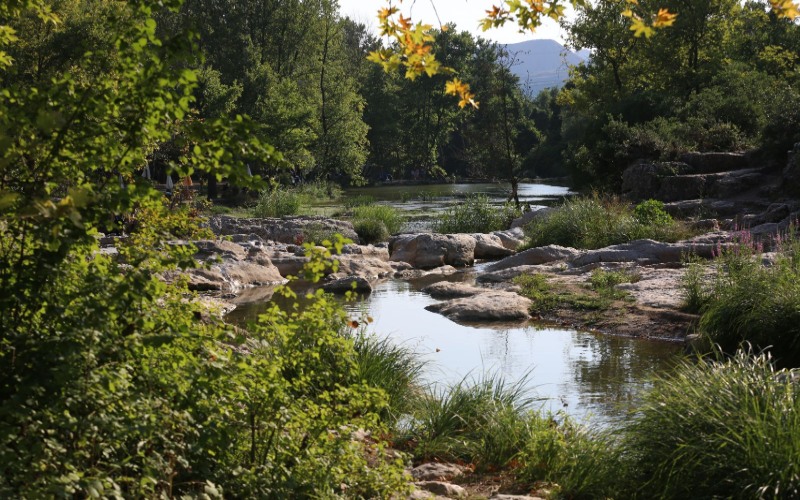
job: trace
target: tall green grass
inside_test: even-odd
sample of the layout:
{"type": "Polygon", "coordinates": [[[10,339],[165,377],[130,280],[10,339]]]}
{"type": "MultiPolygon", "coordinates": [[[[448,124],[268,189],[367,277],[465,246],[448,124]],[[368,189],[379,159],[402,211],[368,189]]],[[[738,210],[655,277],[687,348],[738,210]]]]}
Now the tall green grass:
{"type": "Polygon", "coordinates": [[[528,431],[528,411],[534,400],[525,388],[525,381],[510,383],[498,375],[485,375],[477,379],[464,379],[450,387],[431,387],[420,398],[405,433],[400,439],[417,460],[430,460],[463,461],[475,464],[478,468],[503,467],[523,448],[528,431]]]}
{"type": "Polygon", "coordinates": [[[252,211],[253,216],[259,218],[276,218],[286,216],[299,214],[305,202],[303,196],[293,190],[275,189],[269,189],[261,192],[255,205],[252,211]]]}
{"type": "Polygon", "coordinates": [[[728,249],[720,249],[715,264],[715,278],[708,288],[701,288],[691,273],[683,285],[687,296],[700,311],[699,329],[713,344],[717,344],[726,352],[734,352],[746,342],[758,350],[769,349],[781,366],[800,367],[800,243],[795,230],[791,229],[789,235],[779,239],[777,256],[768,267],[763,264],[760,244],[752,241],[748,231],[738,232],[738,245],[728,249]]]}
{"type": "Polygon", "coordinates": [[[382,413],[382,417],[389,423],[394,423],[412,411],[421,390],[420,376],[425,364],[413,350],[405,346],[395,344],[391,339],[378,337],[361,332],[354,336],[355,361],[359,380],[366,383],[370,386],[384,391],[389,403],[382,413]]]}
{"type": "Polygon", "coordinates": [[[444,234],[457,233],[490,233],[494,231],[507,229],[513,219],[517,217],[522,213],[512,204],[508,203],[502,206],[498,207],[491,204],[488,197],[484,195],[469,196],[465,201],[454,206],[440,215],[433,225],[433,231],[444,234]]]}
{"type": "Polygon", "coordinates": [[[342,193],[341,187],[330,181],[317,180],[292,187],[276,186],[261,191],[255,205],[252,210],[252,216],[260,218],[269,218],[303,214],[309,211],[310,206],[316,201],[338,199],[342,193]]]}
{"type": "Polygon", "coordinates": [[[691,234],[685,225],[673,220],[663,209],[663,204],[650,200],[632,209],[625,203],[615,197],[605,197],[595,194],[588,197],[567,199],[562,206],[545,216],[530,223],[524,228],[528,241],[524,247],[529,248],[553,244],[575,248],[594,249],[644,238],[666,241],[676,241],[691,234]]]}
{"type": "Polygon", "coordinates": [[[754,355],[740,350],[733,358],[723,362],[684,362],[673,375],[660,379],[646,396],[637,416],[624,427],[621,449],[628,462],[624,466],[626,497],[657,498],[800,498],[800,386],[797,373],[776,371],[768,355],[754,355]]]}
{"type": "Polygon", "coordinates": [[[364,205],[362,206],[357,206],[352,210],[353,224],[355,231],[365,243],[373,243],[387,240],[390,235],[400,232],[404,223],[403,217],[399,211],[392,206],[384,205],[364,205]]]}

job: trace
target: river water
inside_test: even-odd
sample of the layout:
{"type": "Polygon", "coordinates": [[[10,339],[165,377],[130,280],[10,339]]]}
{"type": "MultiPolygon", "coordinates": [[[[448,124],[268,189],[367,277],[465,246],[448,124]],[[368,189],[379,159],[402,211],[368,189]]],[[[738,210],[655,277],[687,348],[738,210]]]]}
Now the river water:
{"type": "MultiPolygon", "coordinates": [[[[437,302],[420,289],[438,280],[473,283],[481,264],[445,278],[440,276],[408,281],[390,279],[377,284],[373,292],[356,303],[343,304],[354,317],[367,314],[374,319],[370,331],[379,336],[386,336],[416,352],[428,364],[424,373],[425,383],[450,384],[486,373],[500,374],[509,382],[521,381],[539,400],[541,409],[555,412],[562,411],[580,420],[605,427],[626,418],[642,389],[648,387],[650,376],[668,370],[682,350],[678,344],[601,335],[535,323],[485,326],[456,323],[442,316],[425,310],[425,306],[437,302]]],[[[501,202],[507,195],[502,186],[490,184],[379,187],[350,191],[348,195],[365,194],[402,209],[415,210],[422,209],[440,210],[468,194],[485,194],[495,202],[501,202]]],[[[256,291],[257,299],[251,293],[239,297],[237,309],[229,315],[234,322],[254,321],[265,308],[270,295],[269,290],[256,291]]],[[[567,188],[537,184],[520,185],[520,194],[524,202],[539,205],[552,204],[570,193],[567,188]]]]}
{"type": "MultiPolygon", "coordinates": [[[[343,303],[354,319],[368,315],[374,318],[368,332],[409,347],[427,362],[423,382],[435,384],[452,384],[466,377],[478,377],[484,373],[500,374],[509,382],[521,381],[539,399],[540,409],[556,412],[562,411],[582,421],[601,426],[611,425],[625,418],[634,405],[641,390],[647,387],[650,376],[668,371],[682,349],[677,344],[595,334],[551,326],[534,322],[487,326],[456,323],[440,315],[425,310],[425,306],[437,302],[420,289],[441,279],[473,283],[476,269],[469,269],[445,278],[439,276],[407,281],[391,279],[377,284],[371,294],[354,303],[343,303]]],[[[241,323],[255,320],[265,309],[270,295],[267,290],[261,290],[260,298],[252,302],[248,293],[238,299],[237,309],[228,315],[230,320],[241,323]]],[[[301,286],[298,295],[302,296],[304,290],[301,286]]]]}

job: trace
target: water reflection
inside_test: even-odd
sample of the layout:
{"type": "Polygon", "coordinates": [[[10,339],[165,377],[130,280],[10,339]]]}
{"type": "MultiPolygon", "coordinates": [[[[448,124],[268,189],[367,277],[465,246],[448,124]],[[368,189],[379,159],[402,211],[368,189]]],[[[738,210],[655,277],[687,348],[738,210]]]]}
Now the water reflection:
{"type": "MultiPolygon", "coordinates": [[[[680,348],[676,345],[604,336],[532,324],[515,325],[493,328],[457,324],[423,308],[436,301],[420,291],[422,287],[441,277],[410,282],[391,280],[381,283],[363,302],[344,305],[355,316],[366,310],[374,318],[373,331],[414,349],[429,364],[424,376],[429,383],[451,383],[489,371],[502,374],[507,380],[514,381],[527,377],[527,383],[542,400],[542,408],[553,411],[563,410],[575,417],[603,425],[622,419],[635,401],[637,393],[646,386],[648,377],[657,371],[668,370],[680,348]]],[[[264,307],[263,303],[242,304],[232,315],[238,321],[253,320],[264,307]]],[[[459,281],[471,281],[474,273],[461,273],[448,279],[459,281]]]]}

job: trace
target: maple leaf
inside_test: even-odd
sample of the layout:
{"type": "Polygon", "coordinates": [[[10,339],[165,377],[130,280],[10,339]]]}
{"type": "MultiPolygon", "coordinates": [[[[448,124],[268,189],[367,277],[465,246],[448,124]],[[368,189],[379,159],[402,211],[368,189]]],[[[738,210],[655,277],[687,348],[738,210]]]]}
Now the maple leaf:
{"type": "Polygon", "coordinates": [[[792,20],[800,16],[800,7],[793,0],[770,0],[770,3],[774,12],[780,17],[788,18],[792,20]]]}
{"type": "Polygon", "coordinates": [[[658,28],[671,26],[675,21],[677,14],[670,13],[667,9],[661,8],[659,11],[654,22],[652,26],[658,28]]]}
{"type": "Polygon", "coordinates": [[[641,37],[643,34],[646,38],[650,38],[654,33],[654,29],[650,26],[645,23],[642,19],[634,18],[631,25],[630,30],[634,32],[634,37],[641,37]]]}

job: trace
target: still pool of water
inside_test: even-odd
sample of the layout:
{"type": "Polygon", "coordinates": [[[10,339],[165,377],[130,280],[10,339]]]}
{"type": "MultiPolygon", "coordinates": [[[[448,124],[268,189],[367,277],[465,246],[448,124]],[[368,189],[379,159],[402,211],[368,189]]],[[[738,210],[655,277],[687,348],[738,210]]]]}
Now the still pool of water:
{"type": "MultiPolygon", "coordinates": [[[[447,384],[460,381],[463,377],[476,377],[485,372],[500,373],[508,382],[524,379],[527,387],[541,399],[541,407],[546,410],[563,411],[576,418],[600,425],[609,425],[624,418],[652,374],[667,370],[681,349],[673,344],[599,335],[531,323],[488,327],[458,324],[423,308],[436,301],[420,290],[434,280],[429,279],[411,281],[389,280],[378,284],[372,294],[359,303],[344,304],[355,318],[367,312],[374,320],[370,330],[411,348],[428,363],[425,375],[425,382],[447,384]]],[[[264,307],[264,301],[241,304],[230,316],[233,321],[253,320],[264,307]]],[[[474,269],[446,278],[450,280],[470,282],[474,279],[474,269]]]]}
{"type": "MultiPolygon", "coordinates": [[[[476,183],[470,184],[397,185],[389,185],[359,188],[350,188],[345,190],[345,199],[361,196],[372,198],[378,203],[391,205],[400,210],[412,211],[439,212],[471,195],[486,195],[492,204],[501,204],[509,199],[510,185],[506,183],[476,183]]],[[[572,193],[568,187],[534,183],[521,183],[518,188],[518,193],[521,203],[527,203],[533,206],[544,206],[556,203],[572,193]]],[[[326,202],[319,205],[325,206],[326,202]]]]}

